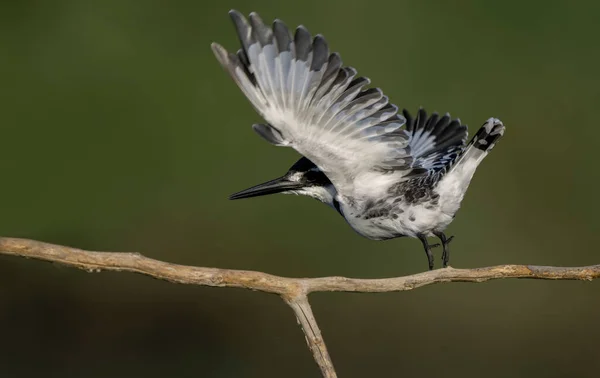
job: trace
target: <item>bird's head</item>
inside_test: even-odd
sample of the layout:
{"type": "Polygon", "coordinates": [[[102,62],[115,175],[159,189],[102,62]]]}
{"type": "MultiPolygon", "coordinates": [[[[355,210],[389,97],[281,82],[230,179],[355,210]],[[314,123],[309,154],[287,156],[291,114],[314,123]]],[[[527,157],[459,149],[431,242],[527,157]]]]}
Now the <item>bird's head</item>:
{"type": "Polygon", "coordinates": [[[231,200],[247,198],[279,193],[290,194],[305,195],[319,200],[333,207],[336,192],[334,187],[325,174],[314,164],[309,159],[302,157],[290,168],[286,174],[279,178],[263,183],[233,194],[229,197],[231,200]]]}

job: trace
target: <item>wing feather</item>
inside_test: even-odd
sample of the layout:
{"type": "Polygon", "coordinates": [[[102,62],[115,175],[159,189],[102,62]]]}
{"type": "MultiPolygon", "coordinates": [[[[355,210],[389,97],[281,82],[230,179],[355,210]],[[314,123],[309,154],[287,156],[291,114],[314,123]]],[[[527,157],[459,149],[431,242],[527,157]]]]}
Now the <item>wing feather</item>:
{"type": "Polygon", "coordinates": [[[413,168],[413,158],[409,144],[411,135],[404,127],[406,120],[379,88],[366,89],[370,82],[368,78],[357,76],[357,71],[351,67],[344,67],[339,54],[330,52],[326,39],[319,34],[313,38],[305,27],[299,25],[293,36],[283,22],[276,19],[271,27],[267,27],[256,13],[251,13],[248,20],[236,11],[230,11],[242,47],[237,54],[231,54],[218,44],[213,43],[213,50],[217,58],[253,105],[269,124],[254,126],[255,131],[264,138],[274,144],[291,146],[316,164],[329,178],[340,192],[348,191],[353,181],[363,173],[384,169],[408,175],[413,168]]]}
{"type": "Polygon", "coordinates": [[[453,164],[464,148],[468,134],[466,126],[461,124],[460,118],[452,120],[448,112],[440,118],[438,114],[434,112],[428,119],[426,111],[421,108],[414,120],[406,110],[402,111],[407,122],[406,129],[410,137],[409,145],[413,159],[413,167],[422,169],[426,172],[434,173],[441,172],[453,164]]]}

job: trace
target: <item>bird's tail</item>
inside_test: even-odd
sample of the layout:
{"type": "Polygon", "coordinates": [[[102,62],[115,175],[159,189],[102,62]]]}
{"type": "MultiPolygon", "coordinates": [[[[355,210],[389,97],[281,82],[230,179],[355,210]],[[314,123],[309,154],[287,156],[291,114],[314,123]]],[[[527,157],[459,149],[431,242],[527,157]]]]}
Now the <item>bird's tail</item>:
{"type": "Polygon", "coordinates": [[[491,150],[504,133],[505,128],[502,122],[498,119],[494,118],[490,118],[477,132],[468,144],[459,157],[442,178],[438,185],[438,191],[442,199],[440,202],[445,204],[442,211],[452,214],[457,212],[463,197],[478,166],[484,158],[491,150]]]}
{"type": "Polygon", "coordinates": [[[461,165],[467,164],[476,167],[481,161],[493,148],[497,142],[503,135],[505,128],[502,122],[496,118],[489,118],[477,132],[470,141],[461,155],[457,160],[454,166],[455,168],[461,165]]]}

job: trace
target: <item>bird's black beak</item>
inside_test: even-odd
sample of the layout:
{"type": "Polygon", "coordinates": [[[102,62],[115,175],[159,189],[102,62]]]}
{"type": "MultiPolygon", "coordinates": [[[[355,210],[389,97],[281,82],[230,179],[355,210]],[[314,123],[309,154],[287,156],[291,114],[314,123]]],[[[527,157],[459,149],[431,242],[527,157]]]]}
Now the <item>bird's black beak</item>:
{"type": "Polygon", "coordinates": [[[232,194],[228,199],[233,200],[254,197],[266,195],[279,193],[292,190],[298,190],[304,186],[299,182],[289,180],[286,176],[284,176],[279,178],[263,183],[239,192],[232,194]]]}

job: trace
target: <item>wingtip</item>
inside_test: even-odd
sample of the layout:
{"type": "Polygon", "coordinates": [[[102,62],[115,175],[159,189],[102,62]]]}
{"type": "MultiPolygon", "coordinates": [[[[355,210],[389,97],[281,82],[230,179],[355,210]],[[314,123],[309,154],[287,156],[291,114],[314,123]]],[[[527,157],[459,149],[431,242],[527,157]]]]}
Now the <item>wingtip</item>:
{"type": "Polygon", "coordinates": [[[240,12],[234,9],[231,9],[228,13],[230,17],[236,25],[242,24],[246,24],[248,22],[247,21],[244,15],[240,12]]]}
{"type": "Polygon", "coordinates": [[[249,15],[249,20],[251,25],[255,28],[265,25],[262,19],[258,13],[256,12],[251,12],[249,15]]]}
{"type": "Polygon", "coordinates": [[[262,21],[262,20],[260,16],[257,12],[253,11],[249,14],[249,18],[252,19],[258,20],[262,21]]]}
{"type": "Polygon", "coordinates": [[[311,34],[310,33],[307,28],[303,25],[302,24],[298,26],[297,25],[296,32],[298,32],[299,31],[307,34],[311,34]]]}
{"type": "Polygon", "coordinates": [[[211,44],[211,48],[214,53],[220,55],[221,55],[226,52],[225,48],[218,43],[216,42],[212,42],[211,44]]]}
{"type": "Polygon", "coordinates": [[[227,51],[224,47],[219,44],[215,42],[214,42],[212,43],[211,44],[211,48],[215,56],[220,63],[224,65],[229,61],[228,55],[229,55],[227,51]]]}

